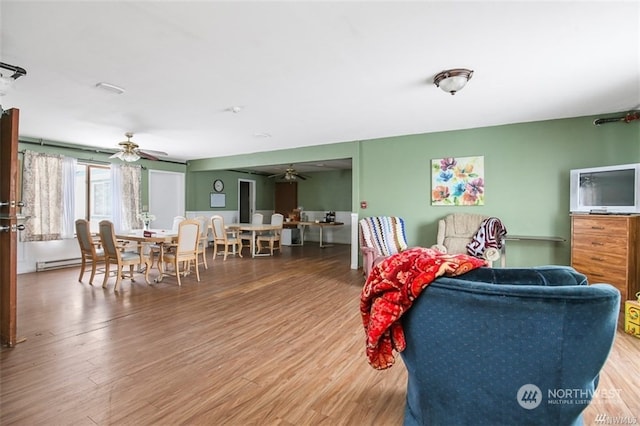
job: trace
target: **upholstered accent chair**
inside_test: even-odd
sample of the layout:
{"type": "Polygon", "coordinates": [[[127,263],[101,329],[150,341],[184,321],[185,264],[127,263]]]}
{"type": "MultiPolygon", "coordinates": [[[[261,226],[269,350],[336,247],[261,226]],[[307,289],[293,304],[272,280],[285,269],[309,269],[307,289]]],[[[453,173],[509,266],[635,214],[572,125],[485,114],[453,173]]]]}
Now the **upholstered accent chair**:
{"type": "Polygon", "coordinates": [[[582,425],[581,414],[591,400],[598,383],[598,377],[613,344],[619,312],[620,292],[610,284],[588,284],[585,276],[566,266],[543,266],[531,268],[479,268],[457,277],[440,277],[433,281],[421,294],[401,319],[407,348],[400,353],[408,372],[408,378],[404,425],[582,425]]]}
{"type": "Polygon", "coordinates": [[[110,273],[110,268],[113,263],[116,267],[115,275],[116,281],[114,291],[119,291],[119,290],[125,267],[129,266],[129,275],[132,282],[134,281],[134,266],[145,266],[144,270],[146,283],[149,284],[148,274],[151,265],[148,257],[144,255],[143,247],[138,243],[137,251],[124,251],[124,247],[116,240],[114,227],[113,223],[107,220],[104,220],[99,222],[99,232],[101,244],[104,251],[105,259],[105,274],[102,287],[106,289],[110,273]]]}
{"type": "Polygon", "coordinates": [[[80,269],[79,281],[82,282],[83,276],[88,265],[91,265],[91,273],[89,282],[92,286],[93,280],[98,269],[99,264],[104,265],[104,250],[102,250],[99,239],[94,238],[91,234],[90,229],[90,225],[88,221],[84,219],[77,219],[75,223],[76,236],[80,247],[82,263],[80,269]]]}
{"type": "MultiPolygon", "coordinates": [[[[467,245],[471,242],[484,220],[490,218],[484,215],[467,213],[456,213],[448,215],[438,221],[438,229],[437,231],[436,244],[431,247],[443,253],[454,254],[467,254],[467,245]]],[[[499,260],[501,256],[500,250],[487,250],[484,254],[484,258],[492,262],[499,260]]]]}
{"type": "Polygon", "coordinates": [[[376,216],[363,218],[359,222],[359,231],[360,248],[363,259],[363,271],[366,278],[373,266],[386,257],[400,252],[409,248],[406,241],[405,226],[404,219],[399,217],[389,216],[376,216]]]}

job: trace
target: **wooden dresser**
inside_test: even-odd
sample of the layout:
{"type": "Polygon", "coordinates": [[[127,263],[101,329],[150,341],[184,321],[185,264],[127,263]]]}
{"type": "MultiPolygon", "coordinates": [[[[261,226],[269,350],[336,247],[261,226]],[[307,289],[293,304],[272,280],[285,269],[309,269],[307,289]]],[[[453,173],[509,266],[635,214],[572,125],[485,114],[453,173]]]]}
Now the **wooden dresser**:
{"type": "Polygon", "coordinates": [[[638,259],[640,252],[640,215],[571,215],[571,263],[574,268],[588,277],[589,283],[595,283],[602,282],[611,284],[620,290],[621,294],[622,308],[625,300],[635,299],[635,295],[640,289],[640,263],[638,259]]]}

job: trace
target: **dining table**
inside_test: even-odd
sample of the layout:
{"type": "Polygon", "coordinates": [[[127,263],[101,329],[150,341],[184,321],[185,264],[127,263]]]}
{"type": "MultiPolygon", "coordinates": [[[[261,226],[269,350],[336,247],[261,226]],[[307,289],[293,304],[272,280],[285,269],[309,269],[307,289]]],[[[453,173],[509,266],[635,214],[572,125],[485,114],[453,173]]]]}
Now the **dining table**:
{"type": "Polygon", "coordinates": [[[339,227],[345,224],[342,222],[336,222],[314,221],[288,221],[284,223],[284,226],[288,228],[292,227],[296,227],[300,229],[300,242],[295,244],[290,244],[293,246],[300,246],[304,245],[304,238],[305,228],[313,226],[319,227],[319,247],[322,248],[331,247],[333,244],[325,244],[323,241],[323,230],[326,228],[332,228],[339,227]]]}
{"type": "Polygon", "coordinates": [[[144,230],[140,229],[135,229],[137,230],[132,230],[128,233],[122,233],[116,234],[116,239],[121,240],[133,241],[140,243],[139,250],[143,250],[143,246],[146,244],[154,244],[158,246],[160,251],[157,265],[159,273],[158,277],[153,282],[161,282],[164,275],[164,267],[161,260],[164,254],[165,245],[173,243],[177,240],[178,234],[175,230],[153,229],[144,230]]]}
{"type": "Polygon", "coordinates": [[[263,256],[270,256],[270,253],[258,253],[257,250],[256,239],[257,233],[261,232],[265,232],[282,229],[283,225],[262,224],[240,223],[231,223],[224,225],[226,229],[233,232],[239,232],[246,231],[251,232],[252,235],[250,249],[251,250],[252,258],[263,256]]]}

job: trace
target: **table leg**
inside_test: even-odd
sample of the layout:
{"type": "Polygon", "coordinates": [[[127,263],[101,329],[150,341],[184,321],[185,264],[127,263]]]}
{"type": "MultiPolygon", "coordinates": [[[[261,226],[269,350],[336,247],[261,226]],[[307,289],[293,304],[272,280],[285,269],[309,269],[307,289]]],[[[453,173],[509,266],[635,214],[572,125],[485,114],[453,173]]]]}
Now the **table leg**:
{"type": "Polygon", "coordinates": [[[158,277],[157,277],[154,281],[158,283],[162,281],[164,273],[164,264],[163,260],[164,250],[164,245],[165,244],[161,243],[159,244],[160,248],[160,252],[158,261],[157,265],[159,273],[158,277]]]}
{"type": "Polygon", "coordinates": [[[323,244],[323,230],[324,226],[321,225],[320,228],[320,248],[332,247],[332,244],[323,244]]]}
{"type": "Polygon", "coordinates": [[[257,255],[256,233],[256,231],[254,230],[252,230],[251,248],[252,254],[252,258],[255,258],[257,255]]]}

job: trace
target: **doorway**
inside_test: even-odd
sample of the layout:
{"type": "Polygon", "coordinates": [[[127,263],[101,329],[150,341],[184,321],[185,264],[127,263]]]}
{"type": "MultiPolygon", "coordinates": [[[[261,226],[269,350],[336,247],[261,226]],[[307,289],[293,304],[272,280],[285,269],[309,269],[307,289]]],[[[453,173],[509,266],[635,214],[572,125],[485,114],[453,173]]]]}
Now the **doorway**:
{"type": "Polygon", "coordinates": [[[275,182],[275,205],[274,207],[275,213],[280,213],[286,218],[292,211],[298,207],[297,192],[298,194],[297,182],[275,182]]]}
{"type": "Polygon", "coordinates": [[[185,216],[185,177],[184,173],[153,170],[149,170],[149,205],[147,210],[153,213],[157,217],[153,224],[154,228],[165,229],[171,229],[173,225],[173,219],[177,216],[185,216]]]}
{"type": "Polygon", "coordinates": [[[255,211],[255,200],[256,196],[255,191],[255,181],[251,180],[239,179],[238,190],[239,198],[238,196],[239,223],[250,223],[252,215],[255,211]]]}

